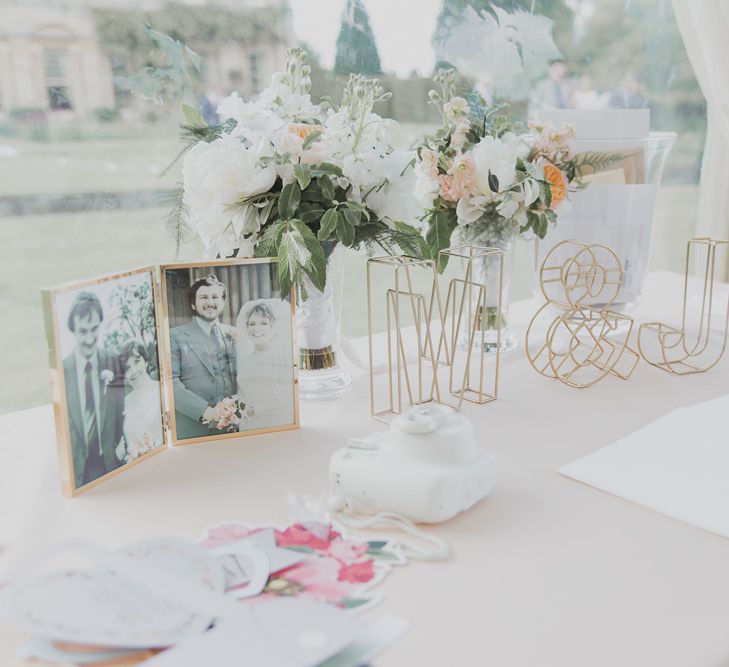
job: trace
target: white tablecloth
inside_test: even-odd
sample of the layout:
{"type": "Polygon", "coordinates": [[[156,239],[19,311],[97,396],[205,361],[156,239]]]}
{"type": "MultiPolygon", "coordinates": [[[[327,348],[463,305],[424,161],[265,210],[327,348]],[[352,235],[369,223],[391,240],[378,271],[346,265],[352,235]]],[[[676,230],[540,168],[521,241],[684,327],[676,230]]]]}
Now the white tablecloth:
{"type": "MultiPolygon", "coordinates": [[[[708,374],[676,378],[642,363],[628,383],[611,377],[589,390],[575,390],[535,374],[520,349],[502,357],[500,400],[485,406],[467,406],[463,412],[475,421],[479,441],[490,447],[497,460],[497,484],[490,498],[465,514],[432,530],[452,546],[453,558],[445,563],[416,563],[394,570],[381,587],[386,599],[378,608],[409,620],[411,632],[376,663],[383,666],[490,665],[497,667],[727,667],[729,658],[729,541],[557,475],[557,468],[610,443],[676,407],[715,398],[729,389],[729,356],[708,374]]],[[[205,527],[230,520],[254,523],[287,521],[286,493],[317,494],[326,489],[328,456],[348,438],[380,428],[368,415],[368,381],[361,375],[351,395],[336,402],[302,403],[302,430],[170,450],[77,498],[62,498],[59,491],[51,409],[43,407],[0,417],[0,565],[7,566],[42,547],[74,535],[87,536],[111,546],[164,534],[197,539],[205,527]]],[[[636,319],[674,321],[679,319],[682,278],[675,274],[653,273],[636,319]]],[[[20,664],[12,655],[23,636],[4,620],[0,624],[0,665],[20,664]]],[[[521,336],[537,302],[513,304],[511,321],[521,336]]]]}

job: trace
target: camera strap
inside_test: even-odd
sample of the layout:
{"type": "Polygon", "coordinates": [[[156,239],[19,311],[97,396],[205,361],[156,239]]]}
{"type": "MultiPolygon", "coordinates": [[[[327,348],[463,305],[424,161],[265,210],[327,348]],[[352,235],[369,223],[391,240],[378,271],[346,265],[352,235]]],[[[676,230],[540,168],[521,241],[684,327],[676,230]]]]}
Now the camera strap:
{"type": "Polygon", "coordinates": [[[399,545],[403,554],[407,557],[415,560],[434,561],[447,559],[451,553],[447,544],[439,538],[417,527],[414,523],[404,516],[394,513],[379,513],[369,517],[356,518],[340,509],[331,513],[331,519],[351,528],[362,529],[378,527],[394,527],[430,545],[428,548],[409,541],[400,541],[399,545]]]}

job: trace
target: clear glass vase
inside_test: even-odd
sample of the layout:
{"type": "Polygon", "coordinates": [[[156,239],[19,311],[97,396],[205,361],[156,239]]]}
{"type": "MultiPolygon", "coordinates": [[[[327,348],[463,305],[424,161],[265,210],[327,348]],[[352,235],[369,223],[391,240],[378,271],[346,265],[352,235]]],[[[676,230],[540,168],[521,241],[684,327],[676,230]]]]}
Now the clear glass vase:
{"type": "Polygon", "coordinates": [[[669,132],[653,132],[645,138],[625,139],[573,139],[569,145],[576,155],[587,152],[625,155],[624,160],[593,176],[587,188],[569,194],[567,206],[560,205],[556,210],[558,217],[556,226],[549,231],[545,239],[537,242],[534,267],[534,292],[538,293],[539,269],[550,250],[558,243],[565,240],[576,240],[607,245],[616,253],[622,263],[623,273],[621,290],[611,308],[621,312],[630,312],[641,300],[649,265],[651,242],[657,196],[666,160],[676,140],[676,134],[669,132]]]}
{"type": "MultiPolygon", "coordinates": [[[[471,289],[469,295],[470,301],[469,322],[474,315],[477,319],[477,328],[472,345],[483,348],[485,353],[504,352],[514,349],[519,342],[509,325],[509,307],[516,234],[510,231],[506,233],[478,232],[474,229],[465,228],[461,235],[461,244],[498,249],[502,254],[491,254],[473,257],[470,281],[477,284],[486,286],[485,295],[485,302],[479,302],[479,289],[471,289]]],[[[467,348],[470,332],[465,327],[459,332],[458,345],[461,349],[467,348]]]]}
{"type": "Polygon", "coordinates": [[[324,248],[327,255],[327,278],[325,288],[323,292],[315,288],[309,281],[306,285],[307,299],[297,304],[296,318],[297,336],[299,351],[298,357],[299,371],[299,397],[303,400],[324,400],[335,399],[350,392],[352,382],[350,374],[340,366],[338,357],[337,340],[338,325],[334,307],[334,284],[337,278],[337,273],[334,269],[333,255],[336,254],[334,245],[324,248]]]}

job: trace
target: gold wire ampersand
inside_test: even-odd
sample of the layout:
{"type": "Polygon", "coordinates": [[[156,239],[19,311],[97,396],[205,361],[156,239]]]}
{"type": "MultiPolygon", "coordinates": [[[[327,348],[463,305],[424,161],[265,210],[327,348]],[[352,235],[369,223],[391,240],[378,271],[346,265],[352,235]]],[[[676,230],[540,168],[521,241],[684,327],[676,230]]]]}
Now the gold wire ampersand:
{"type": "Polygon", "coordinates": [[[547,301],[532,318],[525,337],[525,350],[530,364],[543,376],[557,379],[569,386],[577,388],[588,388],[611,374],[621,379],[628,379],[636,367],[640,357],[627,343],[633,326],[633,319],[609,309],[619,295],[622,284],[622,265],[614,251],[607,246],[571,240],[558,243],[546,256],[540,270],[540,287],[547,301]],[[536,332],[541,323],[543,330],[541,336],[536,332]],[[530,344],[537,338],[536,346],[530,344]]]}

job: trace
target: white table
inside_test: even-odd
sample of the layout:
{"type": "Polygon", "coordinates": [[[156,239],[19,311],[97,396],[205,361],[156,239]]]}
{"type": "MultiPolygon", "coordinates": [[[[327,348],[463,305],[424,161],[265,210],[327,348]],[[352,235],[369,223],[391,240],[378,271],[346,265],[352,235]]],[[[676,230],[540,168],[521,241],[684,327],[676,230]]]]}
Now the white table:
{"type": "MultiPolygon", "coordinates": [[[[479,440],[492,449],[497,461],[497,485],[489,500],[433,531],[451,545],[454,557],[445,563],[416,563],[394,570],[381,588],[386,600],[373,612],[386,611],[409,620],[410,633],[376,663],[383,666],[490,665],[501,667],[727,667],[729,658],[729,541],[557,475],[558,467],[610,443],[676,407],[714,398],[729,390],[729,356],[704,376],[674,377],[642,363],[628,383],[611,377],[589,390],[576,390],[538,376],[529,366],[521,349],[502,358],[501,399],[487,406],[466,406],[465,413],[475,421],[479,440]]],[[[335,403],[303,403],[302,430],[171,450],[73,500],[59,496],[51,410],[44,407],[0,417],[0,566],[17,562],[23,555],[73,535],[85,535],[111,546],[164,534],[196,539],[204,528],[223,521],[286,522],[286,492],[317,494],[326,489],[328,457],[347,437],[379,428],[368,416],[368,382],[360,376],[353,394],[335,403]]],[[[681,277],[673,274],[653,273],[636,320],[675,320],[679,316],[681,277]]],[[[21,665],[12,655],[23,635],[3,620],[0,624],[0,665],[21,665]]],[[[537,302],[520,302],[512,307],[512,321],[521,335],[537,302]]]]}

